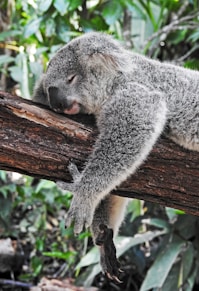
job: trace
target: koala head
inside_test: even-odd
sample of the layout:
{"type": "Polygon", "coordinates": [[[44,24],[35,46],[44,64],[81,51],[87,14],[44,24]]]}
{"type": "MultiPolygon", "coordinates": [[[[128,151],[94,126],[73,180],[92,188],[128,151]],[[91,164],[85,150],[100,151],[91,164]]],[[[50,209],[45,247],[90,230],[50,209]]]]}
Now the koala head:
{"type": "Polygon", "coordinates": [[[48,105],[55,111],[67,114],[76,114],[80,112],[95,113],[100,110],[101,106],[110,95],[110,91],[113,90],[113,80],[117,74],[123,70],[127,65],[129,61],[127,59],[123,49],[119,44],[109,36],[101,33],[88,33],[71,41],[57,52],[55,56],[50,61],[46,72],[42,79],[40,86],[36,87],[35,101],[48,105]],[[38,97],[40,93],[43,97],[38,97]]]}

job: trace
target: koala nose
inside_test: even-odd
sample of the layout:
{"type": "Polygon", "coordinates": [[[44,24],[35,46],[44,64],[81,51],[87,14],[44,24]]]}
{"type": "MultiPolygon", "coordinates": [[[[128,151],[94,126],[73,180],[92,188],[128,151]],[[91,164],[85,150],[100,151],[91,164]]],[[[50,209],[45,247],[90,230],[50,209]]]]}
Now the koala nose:
{"type": "Polygon", "coordinates": [[[57,87],[52,86],[48,88],[49,98],[50,107],[54,110],[59,112],[63,112],[65,108],[67,108],[68,107],[67,100],[62,91],[57,87]]]}

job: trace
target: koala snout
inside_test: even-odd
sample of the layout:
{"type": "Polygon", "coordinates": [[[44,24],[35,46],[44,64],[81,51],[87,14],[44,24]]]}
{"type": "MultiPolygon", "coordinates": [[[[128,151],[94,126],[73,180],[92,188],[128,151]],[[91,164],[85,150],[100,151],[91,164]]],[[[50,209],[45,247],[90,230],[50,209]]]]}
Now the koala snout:
{"type": "Polygon", "coordinates": [[[63,92],[57,87],[55,87],[53,86],[48,88],[49,100],[50,107],[55,111],[62,112],[65,110],[63,109],[69,108],[71,105],[67,100],[66,96],[65,98],[63,92]]]}
{"type": "Polygon", "coordinates": [[[60,88],[52,86],[48,88],[49,100],[50,107],[55,111],[57,112],[61,112],[66,114],[70,114],[70,115],[79,113],[80,109],[80,106],[77,101],[73,98],[68,97],[68,99],[64,94],[64,93],[60,88]]]}

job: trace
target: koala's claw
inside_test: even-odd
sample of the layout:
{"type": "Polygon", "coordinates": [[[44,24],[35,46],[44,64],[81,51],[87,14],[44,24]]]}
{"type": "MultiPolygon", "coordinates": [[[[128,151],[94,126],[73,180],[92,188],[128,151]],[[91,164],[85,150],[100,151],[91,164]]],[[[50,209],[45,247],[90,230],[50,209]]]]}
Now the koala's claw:
{"type": "Polygon", "coordinates": [[[113,242],[113,230],[109,228],[106,225],[102,224],[99,226],[100,232],[96,240],[96,244],[99,245],[100,249],[100,260],[103,273],[105,273],[107,277],[111,280],[115,281],[117,283],[122,283],[122,281],[117,277],[119,277],[119,273],[123,272],[120,268],[120,264],[116,257],[116,250],[115,246],[113,242]]]}
{"type": "Polygon", "coordinates": [[[75,202],[76,198],[74,196],[71,204],[71,206],[65,217],[65,226],[68,227],[73,223],[74,225],[74,232],[75,234],[79,234],[84,228],[85,227],[86,228],[90,227],[91,224],[93,219],[93,211],[89,209],[88,204],[87,204],[85,208],[85,204],[82,203],[81,202],[79,206],[78,203],[75,202]]]}
{"type": "MultiPolygon", "coordinates": [[[[77,180],[80,175],[80,173],[77,167],[74,163],[70,163],[68,166],[68,171],[69,169],[70,175],[72,176],[74,183],[77,180]]],[[[57,181],[56,183],[59,188],[63,190],[66,190],[70,192],[74,192],[75,188],[75,184],[73,183],[68,183],[61,181],[57,181]]]]}
{"type": "Polygon", "coordinates": [[[74,228],[74,234],[77,235],[82,232],[84,228],[88,228],[91,224],[92,223],[87,222],[85,218],[85,220],[83,219],[75,219],[77,218],[73,216],[69,213],[68,213],[65,218],[65,227],[67,228],[73,224],[74,224],[73,230],[74,228]]]}
{"type": "Polygon", "coordinates": [[[73,178],[74,181],[79,177],[80,173],[77,167],[74,163],[71,162],[68,166],[68,171],[69,169],[70,174],[73,178]]]}

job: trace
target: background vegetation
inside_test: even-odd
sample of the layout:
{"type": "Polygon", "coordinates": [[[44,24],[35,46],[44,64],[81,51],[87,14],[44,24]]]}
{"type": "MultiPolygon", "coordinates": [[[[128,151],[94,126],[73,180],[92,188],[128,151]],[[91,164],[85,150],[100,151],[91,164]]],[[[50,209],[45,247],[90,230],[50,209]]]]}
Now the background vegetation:
{"type": "MultiPolygon", "coordinates": [[[[47,181],[40,181],[24,176],[14,179],[13,175],[0,171],[0,238],[8,238],[17,241],[17,250],[21,255],[21,260],[19,266],[5,269],[1,274],[2,278],[9,277],[13,274],[20,281],[36,284],[44,276],[49,276],[53,278],[74,278],[76,284],[88,286],[92,285],[104,290],[162,290],[166,291],[185,290],[198,290],[198,273],[199,239],[197,234],[198,218],[191,216],[179,211],[135,200],[129,203],[127,219],[121,230],[122,237],[118,238],[117,244],[118,254],[125,271],[122,276],[123,284],[116,285],[107,281],[100,272],[96,250],[92,245],[89,233],[85,232],[77,237],[73,236],[72,228],[65,230],[63,221],[64,213],[68,209],[71,197],[70,193],[64,193],[58,190],[53,182],[47,181]]],[[[164,61],[169,61],[193,69],[199,69],[199,5],[197,0],[182,1],[178,0],[114,0],[110,1],[102,0],[0,0],[0,88],[5,91],[9,91],[27,98],[31,98],[33,87],[36,81],[45,69],[49,59],[59,48],[73,37],[89,31],[104,31],[112,34],[121,41],[130,49],[164,61]]],[[[21,286],[13,290],[20,290],[25,287],[21,286]]]]}

